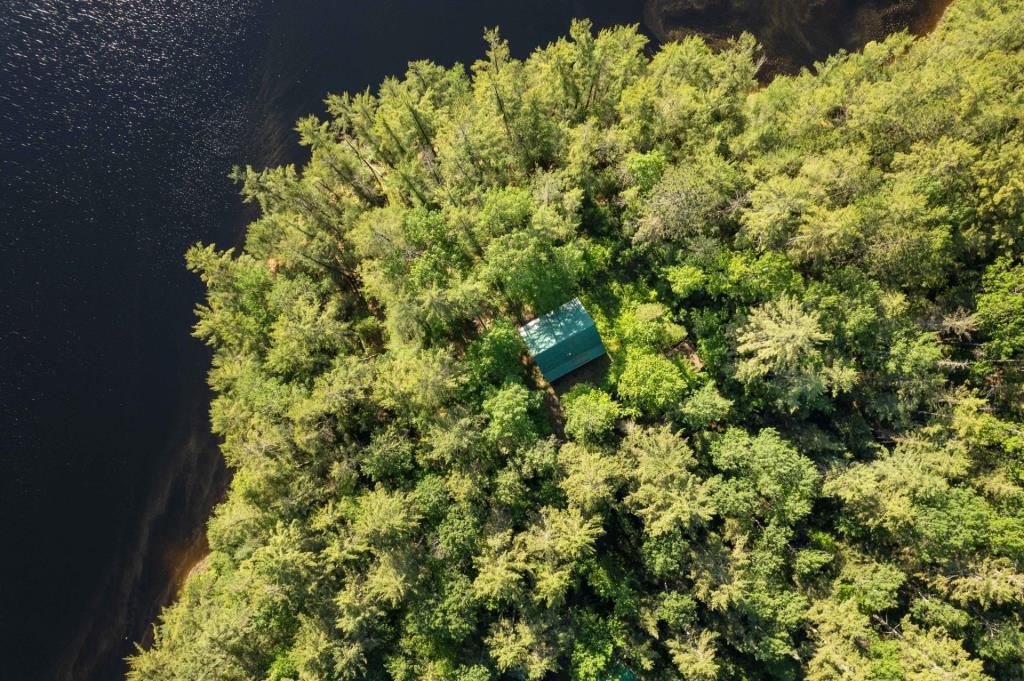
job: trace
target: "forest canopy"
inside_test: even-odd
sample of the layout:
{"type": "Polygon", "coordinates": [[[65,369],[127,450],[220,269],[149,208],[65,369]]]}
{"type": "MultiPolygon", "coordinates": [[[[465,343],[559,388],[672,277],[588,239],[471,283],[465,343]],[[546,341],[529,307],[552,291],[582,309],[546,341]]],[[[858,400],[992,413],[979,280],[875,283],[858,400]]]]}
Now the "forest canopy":
{"type": "Polygon", "coordinates": [[[593,32],[586,22],[573,23],[568,36],[518,61],[497,31],[486,32],[486,55],[468,68],[416,62],[376,90],[328,97],[326,119],[304,118],[296,127],[310,158],[302,167],[236,170],[244,197],[261,209],[240,252],[197,244],[186,259],[208,288],[194,332],[213,347],[211,419],[235,477],[208,525],[210,555],[157,625],[154,644],[131,659],[131,681],[413,679],[933,680],[1024,680],[1024,26],[1024,2],[956,0],[935,33],[917,40],[903,33],[759,87],[759,48],[748,35],[715,52],[695,37],[651,51],[635,26],[593,32]],[[530,361],[516,326],[578,296],[596,321],[611,360],[571,385],[550,387],[530,361]]]}

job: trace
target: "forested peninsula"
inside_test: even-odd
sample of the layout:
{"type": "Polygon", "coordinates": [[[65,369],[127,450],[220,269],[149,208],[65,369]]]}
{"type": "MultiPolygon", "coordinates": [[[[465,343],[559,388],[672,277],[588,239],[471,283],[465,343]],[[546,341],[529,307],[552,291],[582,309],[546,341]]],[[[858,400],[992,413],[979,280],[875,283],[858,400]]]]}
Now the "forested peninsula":
{"type": "Polygon", "coordinates": [[[194,332],[214,348],[212,422],[235,478],[207,527],[211,552],[157,625],[154,645],[131,659],[130,681],[603,679],[968,681],[1024,679],[1024,123],[1024,1],[956,0],[932,35],[917,40],[903,33],[758,87],[759,48],[748,35],[715,51],[693,36],[650,53],[635,26],[594,32],[579,21],[566,38],[517,61],[497,31],[487,32],[485,56],[468,68],[417,62],[373,93],[330,96],[327,121],[307,117],[297,127],[311,158],[302,168],[238,169],[244,197],[260,207],[240,253],[197,244],[186,258],[209,290],[194,332]],[[533,363],[516,327],[577,297],[595,321],[609,359],[550,387],[533,363]]]}

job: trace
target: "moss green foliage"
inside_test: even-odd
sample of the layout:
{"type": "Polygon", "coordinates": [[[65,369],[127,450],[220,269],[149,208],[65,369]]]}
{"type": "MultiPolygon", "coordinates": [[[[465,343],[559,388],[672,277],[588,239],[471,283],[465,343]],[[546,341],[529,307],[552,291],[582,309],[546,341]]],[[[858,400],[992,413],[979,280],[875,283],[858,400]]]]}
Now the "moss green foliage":
{"type": "Polygon", "coordinates": [[[649,58],[634,27],[592,33],[587,23],[521,62],[492,31],[485,57],[467,69],[417,62],[373,93],[331,96],[328,120],[304,119],[297,128],[312,157],[304,167],[236,171],[245,197],[261,208],[241,254],[196,245],[187,260],[209,289],[194,332],[214,347],[212,421],[235,476],[208,526],[211,554],[161,619],[152,648],[131,659],[131,681],[405,679],[961,680],[1024,680],[1024,325],[1024,3],[994,0],[956,0],[936,33],[919,41],[902,34],[758,89],[756,45],[746,37],[715,53],[697,38],[666,46],[649,58]],[[515,326],[578,294],[595,318],[612,357],[608,371],[555,400],[531,365],[515,326]]]}
{"type": "Polygon", "coordinates": [[[565,433],[574,440],[581,442],[597,442],[610,436],[617,420],[623,413],[621,406],[606,392],[586,384],[581,384],[562,397],[562,405],[565,418],[565,433]]]}

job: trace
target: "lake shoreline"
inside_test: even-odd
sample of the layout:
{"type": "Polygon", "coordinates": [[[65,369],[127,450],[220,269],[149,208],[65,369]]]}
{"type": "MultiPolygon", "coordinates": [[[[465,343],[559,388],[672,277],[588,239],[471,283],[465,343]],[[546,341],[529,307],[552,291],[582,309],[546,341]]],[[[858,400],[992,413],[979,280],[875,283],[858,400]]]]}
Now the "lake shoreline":
{"type": "Polygon", "coordinates": [[[225,494],[230,477],[204,414],[197,414],[202,421],[193,425],[178,456],[167,457],[170,465],[160,473],[147,509],[136,524],[135,538],[130,544],[134,548],[109,569],[106,583],[94,596],[92,612],[117,613],[114,617],[86,622],[55,664],[52,677],[56,681],[72,681],[99,677],[110,678],[120,674],[124,657],[134,653],[136,642],[143,647],[151,646],[153,629],[162,609],[175,601],[191,569],[209,553],[206,528],[210,514],[225,494]]]}
{"type": "Polygon", "coordinates": [[[936,29],[952,0],[877,0],[866,2],[855,0],[801,0],[794,2],[779,0],[748,0],[740,5],[745,8],[732,16],[718,11],[714,3],[703,0],[646,0],[644,4],[644,24],[660,42],[680,40],[691,35],[699,35],[716,47],[724,46],[730,39],[745,31],[752,33],[764,49],[766,60],[758,76],[765,83],[778,74],[793,74],[841,50],[858,51],[868,42],[881,40],[892,33],[905,29],[917,36],[927,35],[936,29]]]}

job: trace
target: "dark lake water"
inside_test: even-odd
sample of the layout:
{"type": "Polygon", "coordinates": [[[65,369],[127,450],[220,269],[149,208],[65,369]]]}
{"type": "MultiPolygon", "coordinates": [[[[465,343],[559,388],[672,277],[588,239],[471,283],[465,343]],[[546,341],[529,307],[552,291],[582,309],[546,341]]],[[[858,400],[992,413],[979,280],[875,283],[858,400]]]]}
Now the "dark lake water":
{"type": "Polygon", "coordinates": [[[297,160],[292,124],[299,115],[319,111],[326,92],[363,89],[420,57],[443,63],[472,61],[483,53],[482,27],[499,24],[518,56],[564,33],[572,16],[589,16],[598,26],[641,22],[641,1],[477,0],[5,0],[0,8],[0,311],[0,679],[121,679],[126,656],[203,546],[203,520],[227,479],[206,423],[206,350],[188,334],[201,287],[183,268],[183,251],[197,239],[234,246],[249,215],[225,175],[234,163],[261,165],[297,160]]]}

